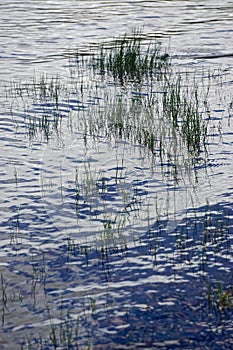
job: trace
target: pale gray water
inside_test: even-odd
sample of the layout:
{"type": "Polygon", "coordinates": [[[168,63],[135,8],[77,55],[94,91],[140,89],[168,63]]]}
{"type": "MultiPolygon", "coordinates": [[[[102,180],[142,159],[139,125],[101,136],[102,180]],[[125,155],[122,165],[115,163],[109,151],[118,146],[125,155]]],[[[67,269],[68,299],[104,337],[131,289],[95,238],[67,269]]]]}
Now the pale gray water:
{"type": "MultiPolygon", "coordinates": [[[[219,280],[228,291],[232,286],[232,202],[233,138],[231,117],[233,96],[233,49],[232,45],[233,5],[231,1],[68,1],[3,1],[0,5],[0,111],[1,121],[0,186],[1,236],[0,270],[2,274],[1,291],[1,306],[2,328],[0,335],[0,346],[7,349],[19,349],[27,335],[36,339],[31,348],[53,349],[52,345],[39,346],[39,333],[45,340],[48,336],[50,323],[61,324],[70,313],[71,323],[78,316],[80,320],[80,348],[85,349],[89,340],[93,343],[93,349],[161,349],[232,349],[232,308],[221,314],[213,300],[213,310],[208,309],[207,289],[219,280]],[[125,144],[116,144],[99,137],[94,141],[87,138],[87,148],[84,147],[82,134],[75,129],[73,133],[65,121],[62,125],[62,137],[58,140],[54,136],[48,144],[38,136],[31,143],[24,123],[25,113],[30,117],[39,114],[44,107],[25,95],[22,99],[12,93],[6,94],[5,86],[9,87],[12,81],[31,83],[43,73],[51,77],[57,76],[68,88],[63,97],[62,111],[67,119],[71,109],[74,125],[81,106],[70,94],[69,86],[72,86],[71,67],[76,72],[72,58],[75,51],[89,53],[103,41],[111,42],[112,38],[127,33],[140,26],[146,38],[158,39],[169,49],[176,65],[183,71],[198,72],[212,70],[221,75],[210,86],[210,114],[213,121],[209,142],[210,150],[207,164],[208,176],[202,164],[197,171],[198,182],[193,187],[188,178],[175,191],[172,181],[167,183],[159,167],[151,171],[149,160],[143,158],[140,148],[125,144]],[[75,244],[92,242],[101,247],[101,220],[93,219],[94,210],[103,211],[110,223],[119,211],[124,209],[126,202],[134,205],[127,218],[125,238],[128,245],[128,252],[114,251],[114,244],[122,243],[122,237],[110,238],[108,243],[113,250],[109,252],[109,257],[91,250],[88,265],[85,251],[67,251],[67,239],[74,240],[75,244]],[[73,186],[76,167],[82,180],[90,163],[92,173],[106,178],[106,184],[109,190],[109,199],[102,201],[102,192],[91,187],[91,194],[83,206],[77,223],[73,186]],[[196,225],[200,230],[183,241],[181,233],[177,240],[175,229],[181,232],[187,218],[192,218],[189,228],[196,225]],[[212,219],[206,219],[206,226],[211,233],[203,247],[204,228],[198,216],[206,215],[206,203],[209,203],[209,215],[212,219]],[[116,167],[124,161],[123,185],[113,183],[116,167]],[[158,200],[162,222],[166,229],[156,227],[154,198],[158,200]],[[157,241],[148,238],[148,216],[157,241]],[[212,232],[221,225],[222,237],[212,238],[212,232]],[[197,57],[218,56],[214,59],[195,59],[197,57]],[[192,206],[197,207],[197,213],[193,214],[192,206]],[[140,206],[140,216],[134,215],[140,206]],[[157,253],[153,254],[156,242],[157,253]]],[[[76,349],[74,344],[60,344],[59,349],[76,349]]],[[[85,107],[94,105],[93,95],[88,97],[85,107]]],[[[81,189],[84,193],[92,185],[86,181],[81,189]]],[[[103,84],[101,92],[111,88],[103,84]]],[[[42,344],[51,344],[48,339],[42,344]]]]}
{"type": "MultiPolygon", "coordinates": [[[[145,34],[154,37],[160,37],[169,40],[173,51],[178,54],[190,55],[223,54],[233,53],[230,41],[232,30],[233,11],[231,1],[159,1],[68,1],[61,5],[60,1],[27,1],[27,5],[21,1],[3,1],[0,6],[1,16],[1,49],[0,53],[1,61],[1,80],[7,80],[11,77],[29,76],[35,71],[45,71],[50,73],[66,73],[64,58],[71,50],[78,48],[85,51],[102,40],[108,40],[115,36],[121,35],[130,32],[133,28],[143,26],[145,34]]],[[[220,59],[218,63],[223,63],[224,59],[220,59]]]]}

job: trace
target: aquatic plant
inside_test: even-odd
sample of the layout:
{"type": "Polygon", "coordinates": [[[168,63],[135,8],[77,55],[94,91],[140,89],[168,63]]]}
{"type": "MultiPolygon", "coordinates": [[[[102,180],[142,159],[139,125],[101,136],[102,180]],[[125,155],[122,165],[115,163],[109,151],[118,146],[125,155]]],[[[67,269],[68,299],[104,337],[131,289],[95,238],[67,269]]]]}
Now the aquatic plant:
{"type": "Polygon", "coordinates": [[[191,84],[184,81],[183,82],[180,74],[178,74],[169,77],[166,81],[164,88],[165,91],[163,95],[163,112],[164,122],[169,121],[172,126],[172,136],[175,140],[179,136],[181,141],[181,147],[186,146],[189,155],[194,157],[194,158],[199,156],[201,151],[206,150],[207,132],[207,128],[209,120],[205,106],[206,100],[201,101],[201,96],[195,78],[191,84]]]}
{"type": "MultiPolygon", "coordinates": [[[[82,341],[82,343],[79,338],[79,333],[80,323],[79,317],[74,318],[69,314],[62,316],[63,320],[57,324],[54,323],[48,305],[46,310],[48,311],[50,324],[48,330],[48,334],[46,337],[42,334],[29,335],[24,338],[26,338],[24,342],[21,346],[21,350],[26,350],[33,349],[37,350],[48,349],[72,349],[77,350],[84,346],[84,348],[88,350],[92,349],[92,339],[91,335],[88,335],[86,342],[82,341]]],[[[89,301],[93,309],[93,301],[89,301]]]]}
{"type": "Polygon", "coordinates": [[[218,281],[215,283],[208,283],[207,294],[209,312],[218,312],[221,319],[221,313],[227,312],[231,310],[233,310],[233,291],[232,286],[226,286],[222,281],[218,281]]]}
{"type": "Polygon", "coordinates": [[[150,85],[139,87],[133,91],[129,91],[125,89],[121,93],[115,94],[105,92],[100,106],[95,106],[84,116],[85,122],[86,132],[93,137],[96,135],[101,135],[111,140],[123,140],[142,147],[152,159],[159,159],[162,164],[168,163],[173,166],[174,173],[177,173],[178,169],[182,165],[182,169],[193,167],[202,152],[206,154],[207,148],[209,116],[206,110],[206,101],[206,93],[199,89],[195,80],[188,82],[186,77],[177,72],[174,75],[171,70],[169,74],[165,77],[158,87],[152,83],[150,85]],[[154,91],[158,88],[159,92],[154,91]]]}
{"type": "Polygon", "coordinates": [[[27,133],[29,137],[30,141],[32,141],[38,138],[48,142],[49,140],[54,134],[59,138],[61,126],[62,118],[62,113],[55,111],[47,111],[47,113],[45,109],[45,111],[32,116],[27,114],[25,116],[25,124],[27,127],[27,133]]]}
{"type": "Polygon", "coordinates": [[[54,105],[58,107],[60,100],[61,95],[65,92],[65,86],[61,82],[60,78],[58,76],[49,78],[46,74],[42,74],[39,78],[33,77],[32,81],[25,82],[19,81],[11,81],[9,86],[5,86],[6,96],[8,98],[15,98],[20,97],[23,99],[30,98],[34,103],[45,102],[54,103],[54,105]]]}
{"type": "Polygon", "coordinates": [[[145,209],[137,189],[137,181],[129,182],[127,176],[127,167],[123,165],[124,159],[122,159],[121,165],[116,166],[116,168],[111,170],[111,176],[109,176],[110,173],[106,174],[106,170],[96,169],[90,159],[86,159],[75,170],[74,180],[72,186],[74,189],[74,194],[72,197],[75,203],[75,213],[78,220],[82,220],[87,217],[82,215],[88,211],[91,219],[95,221],[95,229],[97,233],[95,242],[99,242],[101,246],[105,247],[114,246],[124,246],[126,243],[126,233],[130,226],[134,227],[134,220],[142,215],[145,209]]]}
{"type": "Polygon", "coordinates": [[[7,310],[8,310],[7,305],[8,298],[6,290],[7,290],[7,284],[4,279],[2,273],[1,274],[1,287],[0,285],[1,296],[0,300],[1,306],[1,320],[2,326],[4,326],[5,318],[5,314],[7,310]]]}
{"type": "Polygon", "coordinates": [[[125,35],[121,38],[115,39],[111,45],[107,44],[102,44],[96,54],[89,57],[88,64],[93,70],[98,72],[102,75],[108,75],[112,76],[114,80],[123,84],[127,82],[137,83],[141,83],[146,80],[150,80],[157,79],[161,74],[161,72],[167,68],[169,60],[169,55],[165,52],[161,53],[161,45],[158,41],[150,42],[146,45],[143,44],[142,35],[141,31],[135,31],[130,35],[125,35]]]}
{"type": "Polygon", "coordinates": [[[63,118],[68,116],[70,128],[74,127],[71,115],[71,110],[75,110],[75,124],[79,131],[83,132],[85,137],[90,134],[94,137],[100,133],[110,139],[120,139],[144,146],[154,156],[159,155],[161,162],[180,163],[184,164],[184,158],[198,158],[201,152],[206,149],[208,119],[205,114],[206,96],[201,100],[201,95],[195,79],[187,81],[179,72],[173,70],[169,56],[165,53],[161,53],[161,48],[158,42],[153,43],[144,41],[140,31],[136,31],[129,35],[115,40],[111,45],[103,44],[97,53],[86,57],[82,56],[82,63],[91,69],[105,75],[111,75],[115,81],[136,83],[135,90],[131,91],[124,84],[124,90],[110,88],[102,92],[98,86],[89,82],[84,86],[84,81],[74,83],[74,86],[64,86],[58,77],[50,79],[43,75],[31,84],[14,84],[13,91],[24,103],[27,96],[29,100],[24,107],[24,121],[28,131],[29,138],[32,140],[42,135],[44,140],[48,141],[54,134],[59,135],[63,118]],[[72,103],[83,103],[86,98],[86,109],[73,108],[72,103]]]}
{"type": "Polygon", "coordinates": [[[21,304],[23,304],[23,300],[24,298],[18,288],[12,288],[8,282],[8,278],[1,273],[0,280],[0,309],[1,325],[3,329],[5,325],[5,319],[10,315],[12,303],[13,303],[18,306],[21,304]]]}
{"type": "Polygon", "coordinates": [[[6,87],[6,95],[8,99],[13,97],[13,102],[11,105],[11,112],[13,116],[17,109],[17,116],[20,113],[21,118],[16,121],[17,125],[17,131],[19,131],[21,127],[26,130],[27,135],[32,142],[37,137],[47,142],[54,133],[59,137],[59,133],[63,117],[69,115],[69,107],[65,111],[63,106],[61,106],[61,102],[68,98],[68,92],[64,84],[63,86],[58,76],[50,78],[43,74],[39,79],[34,77],[32,82],[26,82],[12,81],[8,87],[6,87]]]}

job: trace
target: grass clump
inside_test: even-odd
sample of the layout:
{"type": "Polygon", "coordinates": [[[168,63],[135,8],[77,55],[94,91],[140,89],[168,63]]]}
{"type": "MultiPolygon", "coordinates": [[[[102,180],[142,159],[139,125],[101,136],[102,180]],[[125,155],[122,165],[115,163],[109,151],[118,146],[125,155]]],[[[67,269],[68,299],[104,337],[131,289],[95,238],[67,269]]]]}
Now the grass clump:
{"type": "Polygon", "coordinates": [[[15,98],[20,97],[23,101],[27,99],[31,100],[33,104],[46,103],[53,104],[55,108],[58,108],[60,102],[60,98],[63,93],[65,89],[60,80],[58,76],[50,78],[46,75],[42,74],[40,78],[34,78],[32,82],[19,82],[15,81],[11,82],[10,86],[5,88],[6,90],[6,96],[11,98],[15,98]]]}
{"type": "Polygon", "coordinates": [[[185,85],[185,81],[182,81],[181,76],[179,75],[174,78],[167,81],[165,86],[162,103],[163,105],[163,114],[164,122],[169,122],[172,127],[173,133],[173,139],[176,139],[175,134],[179,136],[180,140],[182,141],[181,146],[185,146],[189,155],[194,158],[199,156],[202,150],[206,150],[207,134],[207,129],[209,118],[206,117],[205,105],[201,99],[198,87],[195,82],[189,86],[185,85]]]}
{"type": "Polygon", "coordinates": [[[168,66],[169,56],[166,52],[161,53],[161,46],[159,42],[154,43],[150,42],[146,48],[142,43],[142,39],[140,31],[136,31],[130,36],[123,35],[125,36],[114,41],[113,45],[109,48],[106,44],[102,44],[98,53],[91,60],[92,69],[99,71],[103,75],[111,75],[115,81],[118,81],[122,84],[129,82],[140,83],[145,80],[152,79],[159,76],[162,70],[168,66]]]}
{"type": "Polygon", "coordinates": [[[204,102],[206,99],[206,93],[199,89],[195,81],[190,83],[187,78],[179,73],[175,74],[172,73],[164,77],[163,81],[159,83],[159,92],[156,92],[156,88],[153,83],[146,86],[139,86],[133,92],[124,90],[121,94],[113,96],[105,95],[103,104],[106,106],[92,112],[90,120],[86,119],[86,127],[89,134],[93,136],[97,134],[105,137],[110,140],[114,140],[130,142],[135,145],[141,145],[149,152],[148,154],[159,159],[163,163],[175,164],[180,165],[188,164],[192,166],[200,156],[202,152],[206,154],[207,150],[209,116],[204,102]]]}
{"type": "Polygon", "coordinates": [[[43,140],[47,142],[53,134],[59,135],[63,116],[69,114],[69,109],[65,110],[64,107],[64,98],[67,98],[68,93],[65,85],[63,85],[58,77],[54,77],[50,78],[43,74],[40,78],[34,78],[32,82],[11,82],[10,86],[6,88],[6,97],[13,99],[13,103],[11,105],[11,113],[13,114],[17,111],[18,118],[16,121],[18,132],[21,126],[26,131],[30,141],[35,140],[35,138],[39,136],[43,140]]]}
{"type": "Polygon", "coordinates": [[[220,313],[227,313],[233,310],[233,295],[232,286],[224,286],[223,282],[218,281],[217,283],[213,285],[211,283],[208,287],[208,303],[209,311],[212,312],[214,311],[220,313]]]}

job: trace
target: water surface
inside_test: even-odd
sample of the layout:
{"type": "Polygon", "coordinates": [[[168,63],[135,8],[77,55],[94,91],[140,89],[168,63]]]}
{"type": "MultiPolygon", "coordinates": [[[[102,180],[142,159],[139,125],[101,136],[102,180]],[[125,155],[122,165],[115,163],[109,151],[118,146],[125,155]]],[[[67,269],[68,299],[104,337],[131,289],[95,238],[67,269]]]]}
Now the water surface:
{"type": "Polygon", "coordinates": [[[232,134],[231,130],[233,65],[231,41],[233,14],[231,1],[87,1],[66,1],[63,5],[58,1],[11,1],[2,1],[0,6],[1,152],[0,158],[1,168],[0,192],[1,214],[1,347],[8,349],[30,348],[35,349],[83,349],[187,349],[232,349],[232,344],[232,159],[232,134]],[[206,86],[210,75],[216,76],[210,80],[209,105],[210,124],[207,155],[203,152],[199,163],[187,173],[181,168],[180,175],[182,180],[177,183],[166,164],[160,164],[158,157],[151,163],[151,157],[145,154],[143,147],[128,141],[110,140],[97,133],[94,138],[84,134],[81,126],[82,116],[96,116],[105,107],[106,97],[127,93],[134,97],[134,87],[122,91],[122,87],[96,77],[86,69],[80,74],[73,53],[91,54],[102,42],[112,43],[113,38],[128,33],[141,26],[144,40],[161,40],[162,46],[168,49],[175,67],[206,86]],[[47,135],[43,128],[34,133],[31,122],[45,113],[51,116],[63,115],[60,129],[52,128],[47,135]],[[39,98],[42,73],[59,85],[59,103],[53,98],[39,98]],[[85,82],[85,93],[81,100],[80,78],[85,82]],[[77,201],[77,184],[80,195],[77,201]]]}

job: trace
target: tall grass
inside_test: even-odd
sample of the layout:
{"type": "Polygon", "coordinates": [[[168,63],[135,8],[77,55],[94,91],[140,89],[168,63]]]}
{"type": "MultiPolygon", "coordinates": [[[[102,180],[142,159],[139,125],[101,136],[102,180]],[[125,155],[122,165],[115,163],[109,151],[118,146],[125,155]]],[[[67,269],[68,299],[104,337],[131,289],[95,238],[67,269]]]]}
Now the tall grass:
{"type": "MultiPolygon", "coordinates": [[[[183,75],[173,69],[171,60],[166,52],[161,52],[161,45],[156,41],[145,44],[141,32],[136,30],[132,35],[117,39],[110,47],[103,43],[96,54],[82,57],[88,75],[89,69],[96,71],[105,76],[111,76],[114,81],[125,85],[122,87],[100,89],[97,84],[85,80],[77,81],[75,86],[71,87],[64,86],[58,78],[48,79],[45,75],[31,84],[19,84],[14,86],[14,92],[24,101],[28,96],[34,108],[25,107],[25,123],[27,127],[29,136],[31,140],[41,134],[47,142],[54,133],[59,135],[63,116],[70,118],[70,113],[74,108],[76,115],[76,125],[79,132],[96,137],[100,134],[105,136],[109,139],[117,139],[124,140],[141,145],[147,149],[154,158],[157,154],[162,162],[183,162],[184,158],[195,161],[206,148],[208,136],[208,120],[205,110],[206,96],[202,97],[202,92],[194,78],[188,81],[183,75]],[[81,102],[89,108],[83,109],[79,114],[78,105],[73,108],[72,104],[81,102]],[[136,84],[133,91],[124,84],[128,82],[136,84]],[[94,102],[89,102],[90,96],[95,98],[94,102]]],[[[90,80],[94,77],[90,74],[90,80]]]]}
{"type": "Polygon", "coordinates": [[[130,142],[134,145],[141,145],[144,149],[148,151],[148,155],[158,159],[163,163],[181,164],[184,165],[184,159],[187,164],[193,165],[203,152],[203,154],[207,152],[208,132],[209,116],[206,108],[206,93],[199,89],[194,78],[193,83],[179,73],[175,74],[169,73],[159,85],[156,92],[156,86],[151,84],[144,87],[140,87],[134,91],[125,90],[115,95],[106,93],[103,98],[102,105],[98,108],[95,107],[90,115],[90,119],[85,117],[86,132],[94,137],[96,135],[101,135],[111,140],[120,140],[130,142]]]}
{"type": "Polygon", "coordinates": [[[135,31],[129,36],[125,35],[121,38],[115,40],[112,45],[102,44],[96,54],[89,57],[89,65],[93,70],[98,72],[102,75],[110,75],[115,80],[123,84],[127,82],[140,83],[146,80],[158,78],[163,70],[167,68],[169,61],[169,55],[165,52],[161,52],[161,45],[158,41],[149,43],[148,45],[144,45],[141,32],[139,31],[135,31]]]}
{"type": "Polygon", "coordinates": [[[173,132],[178,134],[182,141],[182,146],[186,147],[189,155],[193,157],[198,157],[202,150],[206,150],[207,136],[207,129],[209,120],[204,101],[206,100],[199,91],[199,90],[194,78],[192,84],[187,84],[187,81],[182,81],[181,75],[178,75],[166,81],[165,92],[163,95],[163,112],[164,122],[168,121],[172,126],[173,132]]]}
{"type": "Polygon", "coordinates": [[[30,140],[33,140],[39,138],[47,142],[53,134],[59,135],[63,116],[69,113],[69,110],[65,111],[64,106],[61,104],[67,96],[68,92],[65,86],[58,77],[59,76],[50,78],[43,74],[39,79],[34,77],[32,82],[19,82],[15,81],[11,82],[9,87],[6,88],[6,97],[12,99],[11,112],[14,115],[16,109],[16,115],[20,114],[23,119],[17,121],[17,130],[21,131],[20,127],[26,128],[26,132],[30,140]]]}
{"type": "MultiPolygon", "coordinates": [[[[195,78],[191,79],[172,69],[168,55],[161,53],[160,45],[151,43],[145,47],[138,33],[130,37],[124,37],[115,42],[111,48],[103,45],[96,55],[88,58],[86,62],[88,67],[104,76],[110,76],[118,86],[115,90],[108,86],[100,92],[98,86],[88,82],[84,89],[84,81],[76,82],[78,87],[74,98],[76,102],[84,98],[87,102],[90,97],[99,98],[98,103],[89,104],[88,109],[75,110],[78,131],[97,139],[101,136],[114,141],[125,141],[137,146],[154,161],[159,160],[159,164],[177,167],[193,166],[203,152],[207,152],[209,117],[206,107],[207,95],[198,84],[195,78]],[[133,91],[131,83],[136,83],[133,91]],[[119,82],[125,86],[119,88],[119,82]]],[[[90,215],[91,220],[89,221],[93,237],[96,230],[101,241],[100,250],[102,267],[111,254],[110,247],[127,251],[127,240],[129,235],[133,235],[146,217],[148,221],[148,231],[145,224],[143,228],[146,238],[149,231],[153,250],[154,261],[158,260],[159,248],[166,240],[159,240],[164,217],[162,208],[158,208],[157,198],[155,205],[155,216],[150,217],[149,200],[144,206],[143,197],[137,190],[140,183],[134,181],[130,187],[127,181],[127,168],[123,166],[123,158],[119,167],[116,159],[115,175],[98,172],[95,163],[82,162],[80,168],[76,167],[72,184],[74,195],[71,199],[75,202],[76,218],[80,220],[81,214],[87,212],[84,221],[90,215]],[[150,222],[156,220],[158,229],[154,229],[150,222]]],[[[73,103],[69,98],[70,93],[63,89],[59,80],[43,78],[28,85],[15,85],[15,97],[19,97],[25,107],[24,119],[30,138],[42,133],[47,142],[52,135],[67,124],[61,124],[62,118],[68,115],[73,103]],[[68,112],[63,112],[66,107],[68,112]]],[[[196,259],[201,261],[203,269],[207,266],[208,256],[207,246],[220,250],[222,249],[221,242],[229,241],[227,229],[230,224],[223,222],[221,215],[216,225],[210,215],[203,219],[201,227],[197,218],[193,231],[189,233],[190,222],[179,226],[174,239],[174,255],[191,263],[196,259]],[[183,251],[189,252],[184,259],[183,251]]],[[[73,318],[68,314],[61,318],[61,322],[57,325],[49,313],[49,326],[46,339],[41,335],[38,340],[29,338],[23,348],[53,349],[77,349],[83,346],[79,315],[73,318]]],[[[233,304],[232,288],[227,288],[222,284],[215,284],[210,286],[208,297],[209,307],[223,311],[232,310],[233,304]]],[[[48,281],[45,256],[38,264],[32,257],[30,263],[32,270],[31,293],[34,300],[37,286],[40,282],[44,291],[48,281]]],[[[0,282],[1,296],[1,319],[4,326],[9,303],[8,286],[6,280],[1,276],[0,282]]],[[[84,255],[88,266],[88,251],[86,246],[77,249],[78,243],[69,241],[68,251],[74,255],[80,253],[84,255]]],[[[16,220],[16,234],[20,226],[18,213],[16,220]]],[[[96,305],[92,298],[90,307],[95,311],[96,305]]],[[[87,348],[91,348],[91,336],[88,336],[87,348]]],[[[166,204],[167,218],[169,209],[169,195],[166,204]]],[[[16,186],[19,181],[15,172],[16,186]]],[[[93,263],[98,267],[98,259],[93,263]]],[[[17,297],[21,303],[21,293],[17,297]]],[[[11,241],[16,240],[12,234],[11,241]]],[[[85,305],[84,312],[89,309],[85,305]]],[[[172,191],[168,190],[170,196],[172,191]]]]}

